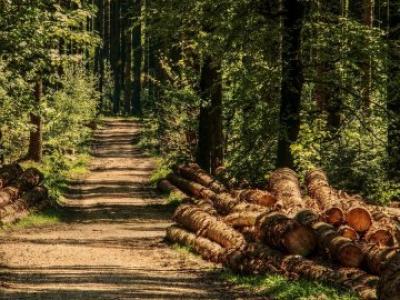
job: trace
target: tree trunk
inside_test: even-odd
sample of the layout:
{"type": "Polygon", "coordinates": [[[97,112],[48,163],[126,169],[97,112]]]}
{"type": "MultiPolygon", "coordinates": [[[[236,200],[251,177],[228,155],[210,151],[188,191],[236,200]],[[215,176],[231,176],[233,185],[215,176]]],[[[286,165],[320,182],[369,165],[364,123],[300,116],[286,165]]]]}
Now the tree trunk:
{"type": "Polygon", "coordinates": [[[111,2],[112,11],[111,32],[111,62],[114,80],[113,105],[113,112],[117,115],[120,111],[121,84],[121,37],[121,18],[120,20],[121,9],[120,8],[121,0],[115,0],[111,2]]]}
{"type": "Polygon", "coordinates": [[[131,103],[133,113],[137,115],[142,115],[142,107],[141,94],[142,90],[141,75],[143,54],[142,45],[142,27],[141,23],[142,7],[142,0],[134,0],[134,24],[132,35],[133,59],[133,71],[132,94],[132,105],[131,103]]]}
{"type": "Polygon", "coordinates": [[[110,0],[104,0],[104,36],[103,45],[104,45],[103,49],[104,55],[104,59],[106,59],[110,61],[110,42],[111,38],[110,36],[111,22],[110,24],[111,19],[110,0]]]}
{"type": "Polygon", "coordinates": [[[387,100],[387,107],[389,114],[388,138],[389,176],[398,180],[400,179],[400,92],[399,94],[400,86],[400,45],[398,42],[400,39],[400,1],[390,1],[388,9],[389,14],[387,28],[388,26],[389,31],[387,35],[388,43],[388,77],[387,100]]]}
{"type": "Polygon", "coordinates": [[[204,170],[212,174],[222,165],[223,157],[223,139],[222,116],[222,85],[221,64],[220,60],[215,58],[208,54],[204,59],[201,72],[200,85],[200,95],[202,103],[200,107],[197,155],[197,162],[204,170]]]}
{"type": "Polygon", "coordinates": [[[131,108],[132,90],[132,33],[131,29],[132,23],[131,24],[132,14],[131,15],[132,6],[129,0],[124,0],[124,12],[123,40],[125,41],[124,54],[124,68],[123,72],[124,82],[124,109],[126,114],[131,114],[132,110],[131,108]]]}
{"type": "MultiPolygon", "coordinates": [[[[372,85],[372,56],[369,54],[367,54],[362,64],[362,102],[364,109],[368,110],[370,106],[371,99],[372,85]]],[[[363,0],[362,22],[369,30],[373,30],[374,16],[375,4],[375,0],[363,0]]],[[[368,33],[367,36],[369,44],[370,34],[371,33],[368,33]]]]}
{"type": "Polygon", "coordinates": [[[301,100],[303,85],[303,68],[301,62],[301,35],[307,2],[298,0],[283,0],[283,7],[284,11],[282,39],[282,71],[280,116],[279,118],[280,128],[278,144],[277,163],[277,167],[288,167],[293,168],[294,164],[290,148],[292,144],[296,142],[298,138],[300,126],[300,116],[301,100]]]}
{"type": "Polygon", "coordinates": [[[40,105],[43,92],[43,87],[42,80],[41,78],[36,80],[34,95],[36,112],[30,112],[30,118],[31,124],[33,128],[30,132],[29,147],[28,154],[27,158],[36,162],[41,162],[42,158],[42,120],[39,112],[40,110],[40,105]]]}

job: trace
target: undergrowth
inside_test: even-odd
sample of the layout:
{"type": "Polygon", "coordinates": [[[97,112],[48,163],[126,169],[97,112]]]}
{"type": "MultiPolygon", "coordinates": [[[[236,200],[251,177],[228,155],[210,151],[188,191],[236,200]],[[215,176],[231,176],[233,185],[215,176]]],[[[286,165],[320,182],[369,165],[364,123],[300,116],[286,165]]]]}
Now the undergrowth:
{"type": "Polygon", "coordinates": [[[221,273],[221,278],[241,288],[249,289],[250,290],[261,296],[265,296],[271,299],[282,300],[358,300],[359,298],[351,293],[323,283],[314,281],[310,281],[302,279],[294,281],[291,281],[280,275],[255,275],[247,276],[235,274],[229,271],[225,271],[221,273]]]}

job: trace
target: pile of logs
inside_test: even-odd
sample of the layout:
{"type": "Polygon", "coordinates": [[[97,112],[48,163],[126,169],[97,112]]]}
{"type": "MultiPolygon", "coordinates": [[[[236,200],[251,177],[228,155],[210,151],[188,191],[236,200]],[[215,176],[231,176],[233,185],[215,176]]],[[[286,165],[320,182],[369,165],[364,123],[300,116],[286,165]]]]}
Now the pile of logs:
{"type": "Polygon", "coordinates": [[[42,184],[43,180],[43,174],[35,168],[31,168],[24,170],[17,164],[13,164],[9,165],[6,165],[0,168],[0,223],[8,223],[13,222],[28,214],[33,209],[40,209],[47,205],[48,191],[42,184]]]}
{"type": "Polygon", "coordinates": [[[337,190],[330,186],[326,174],[320,170],[309,171],[306,177],[305,184],[307,195],[302,192],[297,174],[292,170],[285,168],[272,172],[267,189],[229,190],[197,165],[192,163],[173,168],[175,170],[157,185],[161,191],[179,195],[183,200],[172,218],[177,223],[167,230],[167,240],[187,246],[207,260],[223,264],[236,272],[249,274],[278,273],[293,278],[301,277],[313,280],[319,280],[350,289],[358,294],[361,299],[399,299],[400,279],[400,265],[399,230],[397,219],[400,215],[400,210],[375,206],[367,204],[359,197],[352,196],[337,190]]]}

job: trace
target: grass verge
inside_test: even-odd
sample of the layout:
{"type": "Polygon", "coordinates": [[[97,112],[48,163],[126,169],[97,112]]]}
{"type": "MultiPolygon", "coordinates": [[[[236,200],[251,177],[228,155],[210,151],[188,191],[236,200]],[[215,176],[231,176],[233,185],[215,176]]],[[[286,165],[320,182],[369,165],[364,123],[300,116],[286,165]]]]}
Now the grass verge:
{"type": "Polygon", "coordinates": [[[323,283],[301,279],[294,281],[289,280],[282,276],[278,275],[254,275],[250,276],[238,275],[228,271],[221,272],[221,279],[233,284],[241,288],[249,289],[257,295],[264,296],[270,299],[283,300],[358,300],[359,298],[355,295],[347,291],[336,288],[323,283]]]}

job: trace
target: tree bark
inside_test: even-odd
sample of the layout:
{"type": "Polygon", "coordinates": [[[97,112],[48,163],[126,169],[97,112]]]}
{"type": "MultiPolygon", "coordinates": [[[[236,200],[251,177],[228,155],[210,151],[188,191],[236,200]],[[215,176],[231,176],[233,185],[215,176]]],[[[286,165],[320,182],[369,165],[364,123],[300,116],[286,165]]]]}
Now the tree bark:
{"type": "Polygon", "coordinates": [[[378,290],[378,296],[380,300],[398,300],[400,293],[400,253],[394,257],[383,267],[383,271],[379,281],[378,290]]]}
{"type": "Polygon", "coordinates": [[[223,137],[222,114],[222,86],[221,61],[211,55],[206,55],[203,62],[200,81],[200,95],[202,103],[200,107],[197,152],[197,163],[206,171],[214,175],[217,168],[221,166],[223,161],[223,137]]]}
{"type": "Polygon", "coordinates": [[[277,203],[276,206],[281,208],[288,209],[288,208],[295,209],[301,209],[305,207],[305,203],[302,199],[299,181],[297,175],[293,170],[287,168],[283,168],[277,170],[272,173],[269,179],[269,186],[272,193],[277,199],[277,203]]]}
{"type": "Polygon", "coordinates": [[[0,189],[1,189],[5,187],[13,181],[17,179],[23,173],[23,169],[17,164],[10,164],[12,165],[7,165],[2,167],[0,170],[0,189]]]}
{"type": "Polygon", "coordinates": [[[31,129],[30,133],[29,144],[29,148],[27,158],[36,162],[41,162],[43,149],[42,148],[42,141],[43,137],[42,128],[42,119],[39,112],[40,110],[40,105],[43,92],[43,86],[42,79],[40,78],[36,80],[34,94],[36,112],[30,112],[30,121],[33,128],[31,129]]]}
{"type": "Polygon", "coordinates": [[[131,99],[132,112],[137,115],[142,115],[142,107],[141,94],[142,90],[141,75],[143,54],[142,43],[142,27],[141,23],[142,9],[142,0],[134,0],[134,6],[133,4],[134,14],[134,25],[132,35],[133,59],[133,71],[132,94],[132,101],[131,99]]]}
{"type": "Polygon", "coordinates": [[[303,69],[301,61],[301,34],[307,5],[305,1],[295,0],[283,0],[284,18],[283,16],[282,49],[282,71],[280,116],[279,119],[280,129],[278,142],[277,167],[285,167],[294,168],[294,163],[290,148],[292,144],[296,142],[298,138],[300,127],[300,118],[301,100],[303,85],[303,69]]]}

